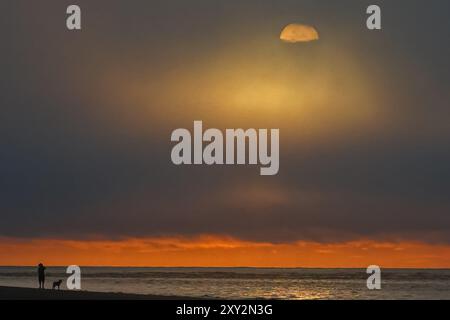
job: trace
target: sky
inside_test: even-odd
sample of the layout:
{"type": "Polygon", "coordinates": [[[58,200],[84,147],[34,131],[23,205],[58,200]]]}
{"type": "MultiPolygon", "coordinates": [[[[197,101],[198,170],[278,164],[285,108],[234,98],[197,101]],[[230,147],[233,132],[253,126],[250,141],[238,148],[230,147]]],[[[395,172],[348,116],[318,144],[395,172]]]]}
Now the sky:
{"type": "Polygon", "coordinates": [[[48,263],[69,264],[162,265],[353,266],[380,264],[392,266],[450,267],[450,261],[443,258],[450,251],[450,93],[449,86],[450,26],[448,1],[377,1],[382,10],[382,31],[367,30],[365,10],[371,1],[246,0],[242,1],[75,1],[82,9],[82,31],[67,31],[65,9],[72,1],[15,1],[0,3],[1,68],[0,89],[0,265],[36,264],[40,248],[52,248],[48,263]],[[280,128],[280,170],[277,176],[260,176],[256,166],[174,166],[170,159],[172,130],[192,127],[194,119],[211,128],[280,128]],[[282,29],[291,22],[314,26],[320,39],[306,43],[287,43],[279,40],[282,29]],[[118,261],[115,249],[131,255],[118,261]],[[350,251],[355,259],[347,260],[350,251]]]}

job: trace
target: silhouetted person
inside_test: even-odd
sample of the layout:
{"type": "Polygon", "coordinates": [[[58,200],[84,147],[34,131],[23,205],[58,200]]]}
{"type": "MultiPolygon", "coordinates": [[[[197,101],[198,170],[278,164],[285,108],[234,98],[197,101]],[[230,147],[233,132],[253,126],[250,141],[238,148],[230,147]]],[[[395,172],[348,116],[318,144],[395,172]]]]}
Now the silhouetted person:
{"type": "Polygon", "coordinates": [[[41,263],[39,263],[38,268],[38,274],[39,286],[40,290],[41,288],[44,289],[45,283],[45,271],[46,267],[41,263]]]}

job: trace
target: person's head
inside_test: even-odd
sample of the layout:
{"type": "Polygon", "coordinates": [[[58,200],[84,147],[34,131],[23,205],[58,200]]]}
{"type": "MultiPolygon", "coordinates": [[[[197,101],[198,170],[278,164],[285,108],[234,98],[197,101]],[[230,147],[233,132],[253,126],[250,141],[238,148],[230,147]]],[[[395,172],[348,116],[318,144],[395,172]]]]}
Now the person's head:
{"type": "Polygon", "coordinates": [[[38,266],[41,267],[44,265],[41,263],[40,262],[38,266]]]}

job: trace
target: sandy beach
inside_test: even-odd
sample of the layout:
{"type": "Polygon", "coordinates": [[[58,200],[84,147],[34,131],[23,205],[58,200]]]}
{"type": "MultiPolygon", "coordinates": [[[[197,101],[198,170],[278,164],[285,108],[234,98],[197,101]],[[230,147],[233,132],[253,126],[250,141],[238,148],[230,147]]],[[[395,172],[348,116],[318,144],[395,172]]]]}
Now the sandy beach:
{"type": "Polygon", "coordinates": [[[136,294],[110,293],[82,291],[57,290],[32,288],[6,287],[0,286],[0,300],[191,300],[194,298],[171,296],[146,295],[136,294]]]}

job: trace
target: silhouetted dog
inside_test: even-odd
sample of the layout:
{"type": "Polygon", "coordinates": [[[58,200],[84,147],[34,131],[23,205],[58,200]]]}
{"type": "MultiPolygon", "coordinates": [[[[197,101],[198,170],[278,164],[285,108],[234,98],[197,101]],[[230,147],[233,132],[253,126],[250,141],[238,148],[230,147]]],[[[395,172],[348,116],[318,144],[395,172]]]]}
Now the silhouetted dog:
{"type": "Polygon", "coordinates": [[[60,287],[60,286],[62,282],[62,280],[57,281],[53,282],[53,287],[52,289],[58,288],[59,291],[60,287]]]}

